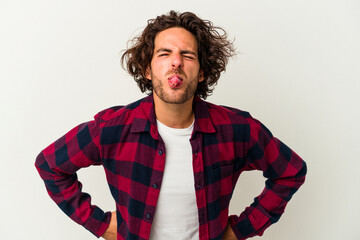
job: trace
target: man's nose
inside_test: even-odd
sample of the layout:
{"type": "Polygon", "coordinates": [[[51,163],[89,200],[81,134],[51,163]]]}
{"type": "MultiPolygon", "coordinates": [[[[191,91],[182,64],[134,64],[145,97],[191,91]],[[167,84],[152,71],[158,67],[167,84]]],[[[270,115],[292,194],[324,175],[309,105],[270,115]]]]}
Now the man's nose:
{"type": "Polygon", "coordinates": [[[172,60],[172,67],[176,69],[179,68],[181,68],[183,64],[183,61],[181,55],[177,54],[174,54],[172,60]]]}

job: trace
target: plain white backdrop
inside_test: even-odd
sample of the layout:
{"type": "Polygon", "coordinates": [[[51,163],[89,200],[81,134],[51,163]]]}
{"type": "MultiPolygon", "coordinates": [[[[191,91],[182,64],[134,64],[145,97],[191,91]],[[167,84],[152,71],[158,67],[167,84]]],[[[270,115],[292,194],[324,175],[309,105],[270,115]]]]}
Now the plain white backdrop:
{"type": "MultiPolygon", "coordinates": [[[[90,120],[99,111],[110,106],[126,104],[145,96],[141,94],[132,78],[120,66],[120,51],[126,48],[127,41],[142,30],[147,20],[170,10],[191,11],[227,30],[230,38],[234,40],[239,54],[231,60],[212,96],[207,99],[213,103],[235,107],[248,111],[255,117],[259,119],[278,137],[304,158],[308,165],[307,181],[293,197],[280,221],[269,228],[261,239],[268,240],[305,240],[334,239],[360,240],[359,226],[360,202],[360,129],[359,125],[360,109],[360,2],[356,0],[296,0],[182,1],[116,1],[84,0],[40,1],[0,0],[0,137],[1,168],[0,227],[1,239],[50,239],[55,240],[96,239],[89,232],[70,220],[50,199],[34,166],[35,157],[44,148],[79,123],[90,120]]],[[[94,203],[106,210],[114,210],[115,206],[106,183],[102,167],[91,167],[78,172],[85,190],[92,195],[94,203]]],[[[239,214],[262,190],[264,182],[261,172],[251,172],[241,175],[231,203],[231,213],[239,214]]]]}

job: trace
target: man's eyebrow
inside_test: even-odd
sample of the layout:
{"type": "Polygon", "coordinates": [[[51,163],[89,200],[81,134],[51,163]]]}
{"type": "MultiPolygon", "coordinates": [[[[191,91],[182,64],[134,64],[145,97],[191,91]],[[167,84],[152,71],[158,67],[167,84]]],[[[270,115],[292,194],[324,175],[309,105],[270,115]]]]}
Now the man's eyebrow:
{"type": "Polygon", "coordinates": [[[157,50],[156,53],[161,52],[173,52],[169,49],[165,48],[161,48],[157,50]]]}
{"type": "Polygon", "coordinates": [[[197,56],[195,52],[187,50],[183,50],[179,52],[182,54],[190,54],[196,56],[197,56]]]}

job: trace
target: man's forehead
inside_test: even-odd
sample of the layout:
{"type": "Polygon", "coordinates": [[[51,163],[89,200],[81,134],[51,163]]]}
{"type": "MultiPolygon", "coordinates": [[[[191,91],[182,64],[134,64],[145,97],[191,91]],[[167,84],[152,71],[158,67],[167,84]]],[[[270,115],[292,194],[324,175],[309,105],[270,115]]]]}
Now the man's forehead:
{"type": "Polygon", "coordinates": [[[159,32],[155,37],[154,41],[154,45],[155,51],[156,51],[161,48],[166,48],[170,49],[172,47],[176,47],[183,48],[189,50],[197,50],[197,42],[195,36],[190,32],[183,28],[179,27],[172,27],[159,32]]]}

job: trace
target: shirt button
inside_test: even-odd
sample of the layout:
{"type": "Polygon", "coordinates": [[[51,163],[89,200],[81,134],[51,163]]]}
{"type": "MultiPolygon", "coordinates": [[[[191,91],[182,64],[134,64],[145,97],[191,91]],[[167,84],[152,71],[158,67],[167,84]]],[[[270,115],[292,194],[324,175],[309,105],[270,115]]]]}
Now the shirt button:
{"type": "Polygon", "coordinates": [[[200,187],[200,184],[198,184],[196,185],[197,189],[200,189],[201,185],[200,187]]]}
{"type": "Polygon", "coordinates": [[[157,184],[153,184],[152,186],[155,190],[156,188],[157,190],[158,186],[157,184]]]}
{"type": "Polygon", "coordinates": [[[159,150],[158,153],[160,156],[163,154],[163,151],[159,150]]]}
{"type": "Polygon", "coordinates": [[[146,216],[147,219],[150,219],[151,218],[151,214],[149,213],[147,213],[146,216]]]}

